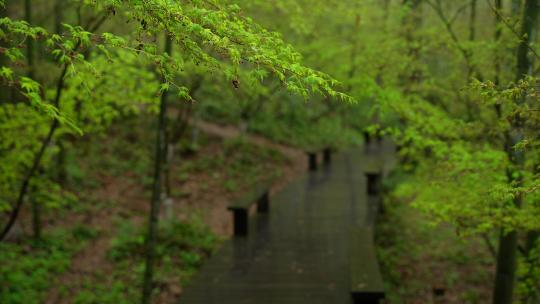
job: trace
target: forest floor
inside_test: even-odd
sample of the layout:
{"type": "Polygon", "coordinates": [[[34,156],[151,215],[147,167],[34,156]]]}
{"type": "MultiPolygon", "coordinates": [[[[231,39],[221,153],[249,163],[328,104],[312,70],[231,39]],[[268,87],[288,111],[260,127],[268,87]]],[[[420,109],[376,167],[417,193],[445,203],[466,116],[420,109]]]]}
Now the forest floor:
{"type": "MultiPolygon", "coordinates": [[[[149,210],[151,161],[151,145],[140,151],[135,151],[133,147],[121,147],[120,142],[152,142],[150,133],[125,134],[126,130],[114,129],[103,138],[107,143],[98,145],[88,142],[76,157],[84,160],[79,167],[71,169],[84,183],[72,191],[77,193],[78,201],[69,211],[48,214],[44,230],[55,229],[75,231],[83,236],[77,249],[73,250],[68,265],[43,294],[44,302],[49,304],[132,303],[139,295],[142,266],[141,248],[143,244],[144,224],[149,210]]],[[[269,173],[277,173],[279,177],[271,192],[274,192],[306,171],[306,160],[303,152],[287,146],[275,144],[261,136],[249,135],[242,136],[236,128],[199,121],[198,126],[202,131],[196,152],[176,157],[171,168],[172,205],[162,204],[162,222],[185,223],[192,226],[168,225],[162,235],[172,235],[183,234],[191,244],[178,244],[157,249],[164,252],[156,273],[157,291],[154,297],[156,303],[174,303],[182,291],[182,286],[196,270],[206,256],[219,245],[220,240],[227,238],[232,234],[232,218],[226,208],[228,202],[236,197],[258,180],[264,179],[269,173]],[[166,268],[185,268],[172,271],[166,268]]]]}

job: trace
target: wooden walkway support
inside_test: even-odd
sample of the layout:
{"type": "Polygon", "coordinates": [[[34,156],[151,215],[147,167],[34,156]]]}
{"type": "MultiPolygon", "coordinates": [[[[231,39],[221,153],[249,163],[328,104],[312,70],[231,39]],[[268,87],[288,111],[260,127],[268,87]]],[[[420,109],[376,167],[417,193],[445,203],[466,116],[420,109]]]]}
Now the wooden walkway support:
{"type": "Polygon", "coordinates": [[[320,153],[321,154],[322,162],[324,166],[328,166],[331,165],[332,159],[332,155],[333,151],[331,147],[324,147],[326,148],[317,149],[313,149],[305,151],[306,154],[308,158],[307,157],[308,163],[308,167],[309,171],[317,171],[319,167],[318,156],[316,156],[320,153]]]}
{"type": "Polygon", "coordinates": [[[378,303],[378,299],[384,294],[376,259],[371,226],[373,214],[369,203],[371,199],[367,194],[367,182],[363,172],[374,163],[383,164],[382,172],[391,167],[393,146],[385,141],[381,152],[376,155],[365,155],[361,148],[334,154],[331,166],[326,166],[324,170],[310,171],[302,178],[290,184],[278,193],[270,197],[271,207],[268,213],[256,213],[247,220],[249,235],[233,238],[225,242],[220,250],[210,258],[188,286],[180,299],[180,304],[291,304],[378,303]]]}
{"type": "Polygon", "coordinates": [[[249,208],[256,202],[258,213],[268,213],[270,208],[269,193],[272,184],[272,180],[271,181],[263,182],[257,185],[253,190],[237,200],[233,202],[228,206],[228,210],[232,211],[233,216],[234,236],[246,236],[248,233],[248,222],[249,208]]]}

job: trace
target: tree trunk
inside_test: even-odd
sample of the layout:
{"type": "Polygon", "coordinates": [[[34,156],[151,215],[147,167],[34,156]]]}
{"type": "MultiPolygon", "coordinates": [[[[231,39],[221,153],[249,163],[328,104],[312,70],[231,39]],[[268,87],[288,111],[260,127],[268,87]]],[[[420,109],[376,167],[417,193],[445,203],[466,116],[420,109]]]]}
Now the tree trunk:
{"type": "MultiPolygon", "coordinates": [[[[499,86],[501,82],[500,78],[501,70],[501,56],[498,45],[500,41],[502,35],[502,31],[503,21],[501,18],[502,14],[503,6],[502,0],[495,0],[495,9],[499,12],[495,14],[496,19],[495,26],[496,26],[494,34],[494,39],[497,46],[495,51],[494,62],[495,73],[494,82],[496,86],[499,86]]],[[[496,105],[496,108],[499,119],[501,115],[500,110],[499,105],[496,105]]]]}
{"type": "MultiPolygon", "coordinates": [[[[26,39],[27,49],[26,47],[26,52],[28,68],[28,77],[32,79],[34,79],[34,40],[32,39],[26,39]]],[[[28,22],[31,26],[33,22],[32,17],[32,1],[30,0],[25,0],[25,18],[27,22],[28,22]]]]}
{"type": "Polygon", "coordinates": [[[469,29],[469,40],[473,42],[476,38],[476,26],[477,6],[477,0],[472,0],[470,6],[470,10],[469,29]]]}
{"type": "MultiPolygon", "coordinates": [[[[166,116],[168,97],[168,92],[164,91],[161,96],[160,109],[158,117],[158,124],[156,138],[153,186],[151,202],[151,208],[148,225],[148,232],[146,240],[146,262],[143,283],[142,304],[150,304],[153,287],[153,278],[155,254],[155,249],[157,242],[160,207],[161,202],[162,180],[162,175],[164,159],[166,148],[165,136],[167,120],[166,116]]],[[[172,42],[168,35],[165,38],[165,52],[171,55],[172,47],[172,42]]],[[[165,76],[162,81],[166,81],[165,76]]]]}
{"type": "Polygon", "coordinates": [[[512,304],[515,275],[517,263],[517,232],[514,231],[509,233],[502,231],[499,240],[499,246],[498,250],[496,271],[495,286],[493,293],[493,304],[512,304]]]}
{"type": "MultiPolygon", "coordinates": [[[[478,0],[472,0],[470,4],[469,28],[469,41],[471,44],[475,41],[476,37],[477,1],[478,0]]],[[[474,103],[472,103],[469,95],[465,95],[465,100],[467,107],[467,112],[468,120],[471,121],[476,117],[477,117],[474,103]]],[[[467,68],[467,81],[471,81],[475,70],[475,66],[468,63],[467,68]]]]}
{"type": "Polygon", "coordinates": [[[37,201],[35,196],[30,196],[31,205],[32,209],[33,236],[34,238],[35,244],[39,244],[40,243],[42,238],[41,237],[41,206],[38,201],[37,201]]]}
{"type": "MultiPolygon", "coordinates": [[[[54,29],[55,33],[60,34],[61,34],[63,27],[62,28],[63,16],[63,5],[64,0],[56,0],[54,8],[54,29]]],[[[78,24],[82,26],[81,22],[78,24]]]]}
{"type": "MultiPolygon", "coordinates": [[[[32,209],[31,207],[32,218],[33,236],[37,244],[41,239],[41,212],[40,203],[36,200],[35,196],[30,196],[31,201],[32,209]]],[[[34,39],[27,39],[27,58],[28,72],[27,74],[29,78],[35,80],[34,75],[35,64],[34,59],[34,39]]],[[[32,0],[25,0],[25,19],[29,24],[33,24],[32,7],[32,0]]]]}
{"type": "MultiPolygon", "coordinates": [[[[41,162],[46,150],[50,144],[55,133],[59,125],[59,121],[55,119],[50,125],[48,133],[41,143],[40,147],[34,156],[32,165],[24,177],[13,209],[8,220],[8,222],[4,227],[0,233],[0,241],[2,241],[7,235],[15,223],[17,219],[27,194],[30,183],[32,179],[38,170],[41,164],[41,162]]],[[[55,100],[53,102],[54,107],[59,107],[62,96],[63,89],[65,81],[65,77],[67,73],[68,65],[65,64],[57,83],[55,100]]]]}
{"type": "MultiPolygon", "coordinates": [[[[67,174],[66,165],[67,167],[66,159],[67,155],[66,146],[63,142],[65,140],[62,136],[57,139],[57,144],[58,152],[56,156],[56,168],[52,170],[56,172],[56,180],[59,185],[64,186],[68,178],[67,174]]],[[[63,11],[63,4],[64,0],[56,0],[54,7],[54,29],[55,33],[60,35],[62,31],[63,11]]]]}
{"type": "MultiPolygon", "coordinates": [[[[499,242],[499,249],[497,261],[495,284],[493,295],[493,304],[512,304],[514,286],[516,274],[517,258],[517,245],[518,235],[517,231],[512,231],[507,233],[502,232],[499,242]]],[[[521,35],[523,38],[518,47],[517,56],[517,65],[516,82],[521,80],[530,73],[531,63],[529,56],[529,47],[530,39],[536,26],[537,20],[539,0],[526,0],[523,12],[521,35]]],[[[507,146],[507,152],[513,167],[509,168],[509,172],[517,172],[518,177],[513,180],[516,183],[516,187],[520,187],[523,182],[521,176],[525,161],[524,152],[515,150],[513,147],[523,139],[523,119],[519,116],[514,119],[511,130],[510,142],[507,146]]],[[[521,195],[517,195],[514,200],[514,204],[519,208],[522,204],[522,199],[521,195]]],[[[518,99],[519,104],[525,103],[525,97],[518,99]]],[[[511,177],[517,174],[510,174],[511,177]]]]}

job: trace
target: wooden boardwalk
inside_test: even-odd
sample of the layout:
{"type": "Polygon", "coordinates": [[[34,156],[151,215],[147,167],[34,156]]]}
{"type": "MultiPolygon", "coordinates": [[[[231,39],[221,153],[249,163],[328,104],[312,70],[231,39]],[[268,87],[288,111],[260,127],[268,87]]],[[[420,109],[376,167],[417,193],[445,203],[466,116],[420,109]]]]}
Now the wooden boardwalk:
{"type": "Polygon", "coordinates": [[[377,152],[366,153],[360,148],[334,155],[331,166],[323,167],[290,184],[270,199],[270,211],[267,215],[251,214],[248,237],[236,237],[226,242],[216,254],[207,261],[199,273],[186,288],[180,300],[180,304],[314,304],[325,304],[352,303],[351,292],[351,239],[360,227],[372,226],[375,202],[367,196],[364,170],[381,162],[388,170],[392,165],[390,161],[393,149],[391,143],[383,143],[377,152]]]}

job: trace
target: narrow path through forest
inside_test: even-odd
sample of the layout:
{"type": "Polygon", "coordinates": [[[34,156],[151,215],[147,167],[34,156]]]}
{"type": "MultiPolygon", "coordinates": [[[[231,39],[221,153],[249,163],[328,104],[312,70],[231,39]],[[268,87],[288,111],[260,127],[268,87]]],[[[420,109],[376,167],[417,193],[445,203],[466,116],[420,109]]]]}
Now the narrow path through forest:
{"type": "Polygon", "coordinates": [[[351,243],[350,239],[357,232],[356,228],[371,226],[375,201],[366,194],[365,169],[383,160],[383,170],[388,170],[394,161],[389,157],[393,148],[390,143],[385,143],[380,152],[366,155],[358,148],[337,155],[332,165],[308,174],[288,185],[270,199],[271,209],[268,215],[258,214],[250,218],[249,233],[247,237],[236,237],[226,243],[206,264],[180,299],[181,304],[207,303],[205,304],[252,303],[264,304],[269,303],[319,304],[338,303],[351,303],[350,274],[351,243]]]}
{"type": "MultiPolygon", "coordinates": [[[[300,149],[277,143],[276,142],[259,135],[251,133],[242,134],[238,127],[231,125],[223,125],[201,120],[196,120],[198,121],[191,120],[190,123],[204,132],[216,136],[223,138],[235,138],[243,135],[250,142],[257,145],[275,149],[291,159],[298,160],[305,158],[304,152],[300,149]]],[[[306,162],[299,162],[303,164],[306,162]]]]}

